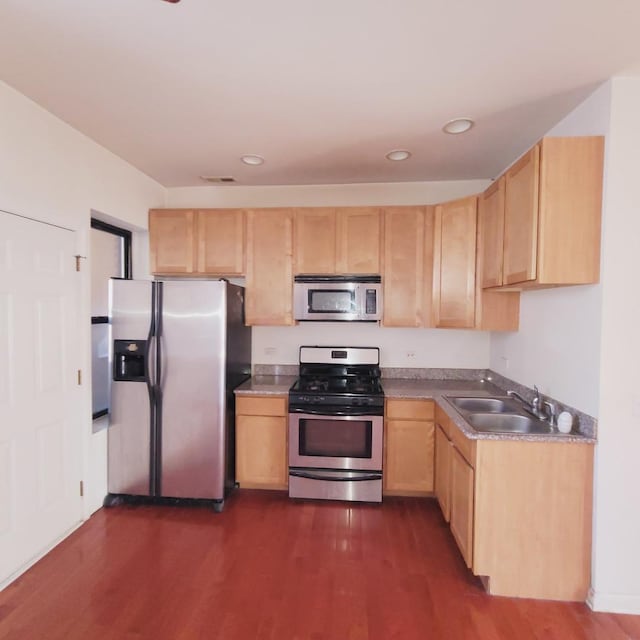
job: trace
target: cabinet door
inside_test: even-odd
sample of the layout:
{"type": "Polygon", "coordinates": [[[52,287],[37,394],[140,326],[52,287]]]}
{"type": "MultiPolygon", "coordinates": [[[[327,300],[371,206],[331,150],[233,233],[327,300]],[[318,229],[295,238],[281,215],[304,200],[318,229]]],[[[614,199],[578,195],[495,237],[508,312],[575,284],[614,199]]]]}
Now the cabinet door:
{"type": "Polygon", "coordinates": [[[537,249],[540,149],[538,144],[506,172],[505,197],[504,258],[503,284],[510,284],[534,280],[536,279],[537,249]]]}
{"type": "Polygon", "coordinates": [[[477,197],[471,197],[436,206],[435,215],[433,296],[435,323],[437,327],[466,328],[473,328],[475,320],[475,275],[476,253],[476,221],[477,197]]]}
{"type": "Polygon", "coordinates": [[[423,325],[425,208],[421,207],[392,207],[384,209],[384,251],[383,255],[384,265],[383,286],[384,304],[383,325],[388,326],[418,327],[423,325]]]}
{"type": "Polygon", "coordinates": [[[454,446],[452,450],[451,467],[451,499],[450,524],[451,530],[467,566],[471,568],[472,564],[473,540],[474,490],[474,471],[454,446]]]}
{"type": "Polygon", "coordinates": [[[295,273],[300,274],[330,274],[335,273],[336,265],[336,213],[334,209],[313,208],[315,209],[298,209],[295,213],[295,273]]]}
{"type": "Polygon", "coordinates": [[[246,296],[246,324],[251,325],[293,325],[292,302],[292,244],[293,212],[288,209],[247,210],[246,296]]]}
{"type": "Polygon", "coordinates": [[[381,274],[381,220],[379,208],[362,207],[364,208],[337,209],[337,253],[336,272],[346,274],[381,274]]]}
{"type": "Polygon", "coordinates": [[[501,331],[517,331],[519,326],[520,292],[512,292],[498,291],[482,287],[494,287],[502,285],[504,221],[504,202],[505,180],[504,176],[498,180],[479,198],[478,209],[478,243],[476,269],[476,281],[475,328],[480,330],[501,331]]]}
{"type": "Polygon", "coordinates": [[[150,269],[152,274],[182,274],[193,273],[196,268],[196,237],[195,214],[193,210],[150,210],[149,217],[150,269]]]}
{"type": "Polygon", "coordinates": [[[244,274],[244,211],[235,209],[218,209],[214,210],[201,210],[197,212],[198,264],[198,272],[201,273],[234,276],[244,274]]]}
{"type": "Polygon", "coordinates": [[[403,420],[389,420],[385,423],[386,433],[385,460],[383,473],[384,483],[384,490],[386,494],[407,495],[419,495],[430,494],[433,490],[434,462],[434,426],[433,422],[403,420]]]}
{"type": "Polygon", "coordinates": [[[478,206],[478,252],[481,263],[481,270],[478,275],[482,288],[501,286],[503,283],[504,225],[505,190],[505,177],[503,176],[495,182],[480,196],[478,206]]]}
{"type": "Polygon", "coordinates": [[[252,416],[238,415],[236,421],[236,479],[242,488],[286,489],[288,478],[287,455],[287,426],[285,417],[263,416],[252,416]]]}
{"type": "Polygon", "coordinates": [[[440,425],[436,425],[435,430],[435,465],[434,484],[435,494],[446,522],[450,522],[451,490],[451,469],[452,447],[451,443],[440,425]]]}

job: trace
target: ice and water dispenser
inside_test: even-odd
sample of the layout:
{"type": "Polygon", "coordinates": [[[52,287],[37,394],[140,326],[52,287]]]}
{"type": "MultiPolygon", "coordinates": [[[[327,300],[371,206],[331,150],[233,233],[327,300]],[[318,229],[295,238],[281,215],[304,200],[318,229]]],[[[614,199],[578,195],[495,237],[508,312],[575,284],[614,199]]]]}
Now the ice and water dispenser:
{"type": "Polygon", "coordinates": [[[147,380],[146,372],[147,340],[114,340],[113,381],[132,381],[143,382],[147,380]]]}

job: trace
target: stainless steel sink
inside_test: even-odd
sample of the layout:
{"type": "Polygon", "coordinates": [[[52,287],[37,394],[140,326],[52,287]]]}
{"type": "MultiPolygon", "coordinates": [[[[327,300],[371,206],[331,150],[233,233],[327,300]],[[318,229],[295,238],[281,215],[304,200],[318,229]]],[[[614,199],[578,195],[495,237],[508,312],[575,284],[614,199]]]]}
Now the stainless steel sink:
{"type": "Polygon", "coordinates": [[[551,434],[553,431],[549,424],[541,421],[535,418],[523,415],[502,413],[500,414],[475,412],[466,416],[467,422],[475,429],[480,432],[499,433],[551,434]]]}
{"type": "Polygon", "coordinates": [[[519,413],[518,405],[509,397],[494,397],[490,398],[486,397],[449,397],[448,400],[457,408],[466,412],[499,413],[519,413]]]}

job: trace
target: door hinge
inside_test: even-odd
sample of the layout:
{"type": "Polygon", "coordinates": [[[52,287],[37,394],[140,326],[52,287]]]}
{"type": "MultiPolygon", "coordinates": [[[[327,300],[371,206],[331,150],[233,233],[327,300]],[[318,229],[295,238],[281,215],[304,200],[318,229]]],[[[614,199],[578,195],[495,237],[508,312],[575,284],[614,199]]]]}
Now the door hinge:
{"type": "Polygon", "coordinates": [[[80,387],[82,384],[82,372],[79,368],[77,371],[77,383],[80,387]]]}
{"type": "Polygon", "coordinates": [[[86,259],[86,256],[76,255],[75,256],[76,266],[76,270],[78,273],[81,269],[80,268],[80,260],[82,259],[86,259]]]}
{"type": "Polygon", "coordinates": [[[80,497],[83,497],[84,495],[84,484],[82,480],[80,482],[80,497]]]}

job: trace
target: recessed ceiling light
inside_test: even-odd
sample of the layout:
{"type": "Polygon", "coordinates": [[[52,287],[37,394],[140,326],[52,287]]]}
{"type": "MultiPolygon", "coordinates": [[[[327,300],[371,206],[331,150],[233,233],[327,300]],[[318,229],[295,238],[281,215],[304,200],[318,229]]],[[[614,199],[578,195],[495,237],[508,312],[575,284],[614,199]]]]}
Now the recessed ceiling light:
{"type": "Polygon", "coordinates": [[[386,154],[386,159],[393,161],[402,161],[408,159],[412,154],[406,150],[398,150],[393,150],[386,154]]]}
{"type": "Polygon", "coordinates": [[[241,156],[241,161],[248,165],[256,166],[260,165],[264,163],[264,158],[258,155],[249,154],[241,156]]]}
{"type": "Polygon", "coordinates": [[[460,134],[469,131],[474,125],[474,121],[470,118],[465,117],[461,118],[458,118],[451,120],[445,124],[442,128],[443,132],[454,135],[460,134]]]}

